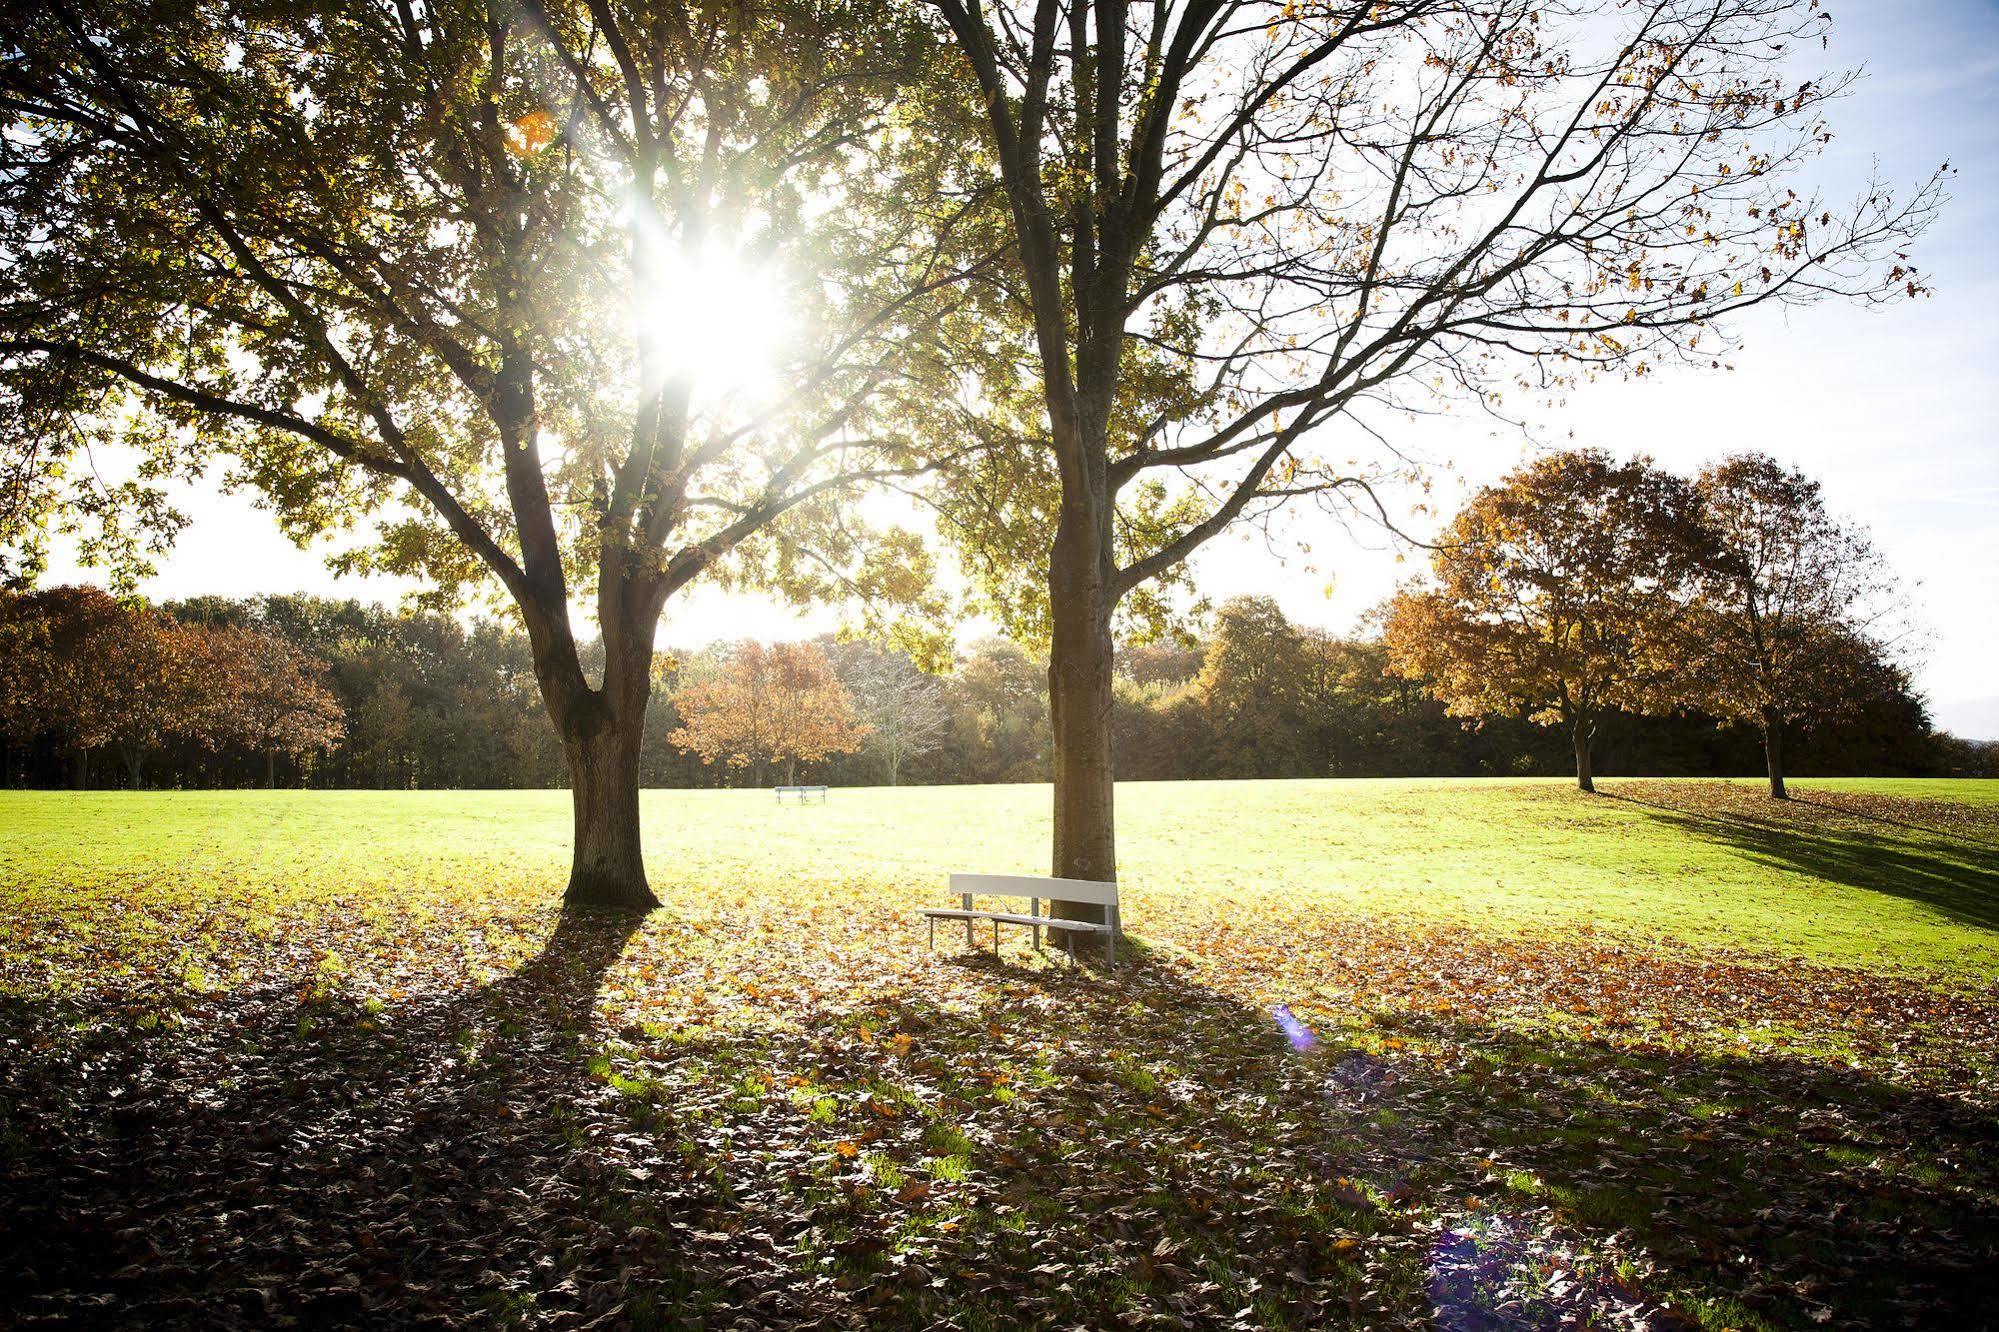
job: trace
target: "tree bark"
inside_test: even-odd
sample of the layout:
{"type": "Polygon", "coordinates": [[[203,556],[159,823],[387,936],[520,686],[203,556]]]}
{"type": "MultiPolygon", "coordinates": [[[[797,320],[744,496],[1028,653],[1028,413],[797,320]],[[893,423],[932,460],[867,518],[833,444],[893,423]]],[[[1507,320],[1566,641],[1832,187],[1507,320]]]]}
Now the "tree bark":
{"type": "Polygon", "coordinates": [[[1762,725],[1770,797],[1780,800],[1787,800],[1783,751],[1783,718],[1774,708],[1766,707],[1762,709],[1762,725]]]}
{"type": "MultiPolygon", "coordinates": [[[[1113,667],[1109,544],[1091,530],[1100,524],[1076,518],[1070,508],[1059,523],[1050,561],[1051,650],[1049,676],[1054,768],[1053,875],[1064,878],[1114,882],[1116,875],[1112,733],[1113,667]]],[[[1106,910],[1098,904],[1053,902],[1049,913],[1057,918],[1103,923],[1106,910]]],[[[1064,947],[1066,932],[1057,932],[1054,943],[1064,947]]]]}
{"type": "Polygon", "coordinates": [[[572,869],[565,900],[578,905],[646,909],[660,905],[647,884],[642,854],[639,803],[639,769],[643,711],[635,718],[606,714],[600,726],[581,737],[565,739],[564,749],[569,765],[574,814],[574,843],[572,869]]]}
{"type": "Polygon", "coordinates": [[[1576,767],[1577,786],[1583,792],[1594,793],[1596,789],[1593,778],[1592,753],[1594,725],[1579,720],[1572,727],[1576,767]]]}

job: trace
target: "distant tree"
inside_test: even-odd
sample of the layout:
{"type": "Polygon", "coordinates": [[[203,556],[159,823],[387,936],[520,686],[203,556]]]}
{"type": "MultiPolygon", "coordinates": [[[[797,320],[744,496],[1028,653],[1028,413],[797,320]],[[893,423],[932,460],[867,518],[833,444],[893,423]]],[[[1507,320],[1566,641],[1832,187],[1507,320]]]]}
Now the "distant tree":
{"type": "Polygon", "coordinates": [[[1139,685],[1175,685],[1194,680],[1201,672],[1205,655],[1203,645],[1190,639],[1169,638],[1158,641],[1137,643],[1122,649],[1118,657],[1118,674],[1139,685]]]}
{"type": "Polygon", "coordinates": [[[1692,498],[1685,484],[1641,459],[1621,464],[1602,451],[1575,451],[1544,458],[1478,493],[1447,528],[1432,559],[1432,587],[1404,589],[1392,601],[1385,628],[1391,670],[1423,682],[1457,716],[1472,717],[1523,709],[1540,725],[1563,725],[1572,735],[1577,783],[1583,791],[1594,791],[1591,747],[1601,716],[1614,707],[1642,711],[1668,703],[1678,682],[1673,635],[1693,566],[1692,498]]]}
{"type": "Polygon", "coordinates": [[[868,732],[856,718],[849,691],[834,677],[824,652],[812,643],[783,643],[767,646],[752,641],[741,644],[713,679],[685,686],[674,697],[683,725],[669,738],[708,761],[750,768],[754,783],[762,785],[766,764],[782,763],[786,785],[795,781],[797,763],[857,750],[868,732]]]}
{"type": "Polygon", "coordinates": [[[407,690],[397,679],[391,677],[379,680],[352,715],[353,759],[365,782],[379,788],[398,788],[410,785],[416,713],[407,690]]]}
{"type": "Polygon", "coordinates": [[[246,628],[207,630],[209,660],[217,667],[222,687],[209,702],[217,714],[207,728],[216,746],[235,745],[264,757],[266,788],[275,788],[277,756],[297,760],[309,752],[330,750],[346,732],[342,706],[323,681],[327,666],[274,634],[246,628]]]}
{"type": "Polygon", "coordinates": [[[1893,576],[1863,530],[1830,514],[1817,481],[1760,453],[1733,456],[1703,471],[1695,482],[1704,547],[1697,603],[1686,623],[1685,650],[1695,663],[1689,675],[1691,701],[1720,720],[1751,722],[1762,730],[1770,795],[1785,799],[1784,732],[1787,722],[1833,722],[1853,715],[1860,701],[1881,691],[1878,679],[1898,626],[1900,603],[1893,576]]]}
{"type": "Polygon", "coordinates": [[[1304,698],[1309,669],[1305,638],[1270,597],[1246,596],[1227,600],[1216,615],[1197,685],[1210,722],[1216,777],[1271,777],[1295,775],[1306,767],[1308,739],[1304,724],[1304,698]]]}
{"type": "Polygon", "coordinates": [[[936,747],[948,731],[950,717],[940,680],[920,670],[908,656],[894,651],[866,649],[850,656],[842,676],[867,732],[863,747],[882,758],[889,786],[899,785],[903,761],[910,756],[925,753],[936,747]]]}
{"type": "Polygon", "coordinates": [[[1939,733],[1933,738],[1939,766],[1945,776],[1963,777],[1999,778],[1999,741],[1970,740],[1947,733],[1939,733]]]}
{"type": "Polygon", "coordinates": [[[78,753],[78,785],[87,781],[87,751],[106,743],[116,744],[132,787],[141,784],[145,755],[174,735],[204,741],[203,726],[221,682],[199,668],[206,646],[202,630],[182,625],[154,609],[126,606],[99,590],[86,587],[64,587],[10,598],[7,715],[15,733],[51,732],[64,736],[78,753]]]}
{"type": "Polygon", "coordinates": [[[89,587],[60,587],[37,592],[0,592],[0,720],[13,738],[25,740],[41,735],[55,736],[72,751],[72,783],[80,789],[87,785],[89,750],[108,741],[108,679],[101,670],[106,645],[124,618],[123,607],[111,596],[89,587]]]}
{"type": "Polygon", "coordinates": [[[101,640],[96,649],[101,658],[87,669],[106,678],[107,690],[96,706],[110,738],[124,760],[129,784],[136,789],[142,784],[146,755],[176,737],[212,748],[229,685],[227,677],[211,667],[212,646],[208,630],[180,624],[156,609],[128,609],[117,631],[101,640]]]}
{"type": "Polygon", "coordinates": [[[995,636],[974,643],[959,666],[955,678],[956,693],[970,716],[966,744],[982,757],[968,777],[980,782],[1024,782],[1048,780],[1050,752],[1050,727],[1046,669],[1013,640],[995,636]]]}

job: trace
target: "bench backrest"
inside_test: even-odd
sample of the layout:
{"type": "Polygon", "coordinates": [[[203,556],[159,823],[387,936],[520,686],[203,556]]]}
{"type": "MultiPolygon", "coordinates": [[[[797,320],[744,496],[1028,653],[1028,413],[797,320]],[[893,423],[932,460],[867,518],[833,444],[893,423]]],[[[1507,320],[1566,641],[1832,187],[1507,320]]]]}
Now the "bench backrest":
{"type": "Polygon", "coordinates": [[[950,891],[957,895],[1033,898],[1049,901],[1066,901],[1115,907],[1119,901],[1117,883],[1047,877],[960,873],[950,875],[950,891]]]}

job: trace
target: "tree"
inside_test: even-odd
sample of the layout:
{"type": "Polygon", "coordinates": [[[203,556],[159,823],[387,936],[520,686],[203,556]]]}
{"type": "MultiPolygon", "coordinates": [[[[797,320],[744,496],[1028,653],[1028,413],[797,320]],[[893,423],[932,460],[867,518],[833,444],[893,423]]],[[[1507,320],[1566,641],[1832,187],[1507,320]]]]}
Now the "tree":
{"type": "Polygon", "coordinates": [[[1292,776],[1305,769],[1307,741],[1304,713],[1309,670],[1305,639],[1272,598],[1244,596],[1226,601],[1216,615],[1198,685],[1209,721],[1215,776],[1234,778],[1292,776]]]}
{"type": "Polygon", "coordinates": [[[114,642],[124,625],[125,609],[111,596],[95,588],[67,586],[30,593],[0,592],[0,642],[6,664],[0,670],[0,715],[13,736],[26,739],[40,733],[57,733],[74,751],[73,783],[81,790],[88,782],[88,752],[111,739],[114,679],[106,673],[114,642]]]}
{"type": "Polygon", "coordinates": [[[233,744],[264,756],[266,788],[276,788],[276,757],[281,754],[295,761],[310,752],[331,749],[345,733],[344,711],[322,680],[327,666],[273,634],[245,628],[209,629],[209,660],[223,684],[216,705],[219,713],[210,729],[218,747],[233,744]]]}
{"type": "Polygon", "coordinates": [[[1755,304],[1917,291],[1899,243],[1925,221],[1938,196],[1934,179],[1902,207],[1877,188],[1843,211],[1792,189],[1795,171],[1828,137],[1818,114],[1844,77],[1785,83],[1776,62],[1825,30],[1816,0],[1671,0],[1550,8],[1535,0],[1181,0],[1138,6],[1123,0],[930,0],[976,81],[993,176],[1004,189],[1014,247],[1010,281],[1031,374],[984,389],[1011,449],[961,488],[954,521],[985,581],[1021,601],[1030,571],[1045,581],[1046,601],[1019,616],[1047,633],[1055,758],[1054,873],[1101,880],[1116,874],[1110,727],[1114,616],[1157,619],[1161,581],[1215,534],[1301,496],[1369,508],[1372,482],[1401,459],[1361,456],[1379,411],[1422,408],[1457,393],[1488,406],[1503,387],[1554,390],[1602,368],[1641,373],[1664,361],[1719,362],[1732,316],[1755,304]],[[1320,427],[1347,424],[1341,444],[1320,427]]]}
{"type": "Polygon", "coordinates": [[[957,690],[970,711],[969,744],[988,757],[989,766],[975,771],[970,780],[982,782],[1028,782],[1048,780],[1050,744],[1046,669],[1009,638],[993,636],[973,644],[956,672],[957,690]]]}
{"type": "Polygon", "coordinates": [[[1440,538],[1431,566],[1435,587],[1404,589],[1393,602],[1384,629],[1393,671],[1422,681],[1460,717],[1521,709],[1540,725],[1562,724],[1573,739],[1578,787],[1594,792],[1591,746],[1603,713],[1616,706],[1642,711],[1674,700],[1682,688],[1676,636],[1696,551],[1691,495],[1683,482],[1640,459],[1620,464],[1602,451],[1574,451],[1544,458],[1475,495],[1440,538]]]}
{"type": "Polygon", "coordinates": [[[6,696],[0,719],[17,738],[49,732],[63,737],[77,751],[77,786],[87,784],[87,751],[104,744],[116,745],[133,789],[142,783],[147,755],[174,739],[211,747],[216,745],[235,678],[215,633],[201,626],[183,624],[159,609],[124,604],[96,588],[71,586],[6,596],[0,607],[0,684],[6,696]]]}
{"type": "Polygon", "coordinates": [[[783,763],[785,784],[794,783],[797,763],[855,751],[868,733],[855,717],[851,695],[833,675],[825,653],[812,643],[762,644],[752,641],[740,644],[713,679],[683,687],[674,698],[684,725],[669,737],[673,743],[700,755],[706,761],[751,768],[754,784],[762,785],[766,763],[783,763]]]}
{"type": "Polygon", "coordinates": [[[101,705],[106,732],[125,761],[129,783],[136,790],[141,784],[146,754],[177,736],[208,746],[214,742],[212,727],[222,711],[226,679],[209,667],[211,645],[205,630],[179,624],[159,611],[141,608],[129,611],[117,632],[106,637],[97,649],[102,655],[92,668],[108,683],[101,705]]]}
{"type": "Polygon", "coordinates": [[[898,785],[904,758],[933,750],[947,732],[950,714],[944,702],[942,685],[899,652],[863,648],[849,656],[841,676],[853,699],[859,720],[866,730],[864,746],[881,756],[889,785],[898,785]]]}
{"type": "Polygon", "coordinates": [[[1720,719],[1754,723],[1762,730],[1770,795],[1785,800],[1784,728],[1797,720],[1833,721],[1854,715],[1860,701],[1882,692],[1878,677],[1894,672],[1886,659],[1900,606],[1892,574],[1863,531],[1828,512],[1818,482],[1763,455],[1751,453],[1733,456],[1703,471],[1695,482],[1704,541],[1697,604],[1687,622],[1686,650],[1693,659],[1691,701],[1720,719]]]}
{"type": "Polygon", "coordinates": [[[563,743],[575,808],[572,901],[651,906],[639,842],[638,766],[657,624],[671,596],[730,560],[744,577],[830,570],[865,595],[864,535],[836,506],[856,485],[922,470],[889,390],[938,374],[927,330],[946,313],[957,273],[939,257],[964,203],[929,204],[948,159],[942,135],[902,133],[900,118],[919,115],[931,43],[891,0],[814,0],[665,12],[628,0],[249,3],[97,0],[5,10],[0,40],[0,474],[14,491],[0,533],[33,567],[49,523],[99,517],[98,549],[130,564],[178,523],[162,487],[227,457],[296,539],[348,532],[340,567],[412,573],[439,602],[498,586],[528,633],[541,700],[563,743]],[[85,454],[96,437],[129,445],[140,459],[132,482],[101,488],[85,454]],[[569,604],[590,597],[605,654],[601,677],[585,672],[569,604]]]}

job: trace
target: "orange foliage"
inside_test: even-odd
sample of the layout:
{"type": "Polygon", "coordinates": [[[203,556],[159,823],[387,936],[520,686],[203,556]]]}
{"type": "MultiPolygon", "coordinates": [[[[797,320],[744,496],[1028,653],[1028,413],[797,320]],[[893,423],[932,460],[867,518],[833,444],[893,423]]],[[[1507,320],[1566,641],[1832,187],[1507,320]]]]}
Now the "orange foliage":
{"type": "Polygon", "coordinates": [[[823,651],[809,643],[763,645],[752,641],[743,643],[715,679],[690,685],[675,693],[675,703],[683,722],[669,737],[673,744],[702,756],[703,760],[750,768],[760,784],[766,762],[783,762],[788,781],[800,760],[809,762],[857,749],[870,729],[857,721],[849,692],[834,676],[823,651]]]}

